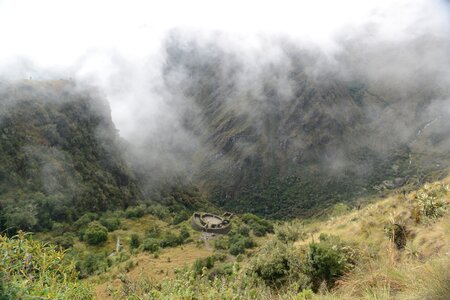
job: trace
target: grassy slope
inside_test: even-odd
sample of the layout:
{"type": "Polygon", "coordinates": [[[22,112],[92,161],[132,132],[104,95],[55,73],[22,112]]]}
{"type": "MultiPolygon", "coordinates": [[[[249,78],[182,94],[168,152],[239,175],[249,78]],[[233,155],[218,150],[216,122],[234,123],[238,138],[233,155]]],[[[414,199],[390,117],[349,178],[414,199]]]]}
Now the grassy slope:
{"type": "MultiPolygon", "coordinates": [[[[296,243],[297,248],[308,243],[323,233],[337,235],[346,240],[355,242],[360,247],[362,263],[355,271],[342,279],[336,290],[324,294],[322,298],[350,299],[354,298],[379,299],[435,299],[432,294],[424,295],[423,292],[441,288],[449,292],[450,276],[449,270],[450,266],[450,223],[449,212],[439,219],[435,220],[425,220],[420,224],[416,224],[411,214],[418,191],[413,191],[404,197],[402,193],[395,193],[360,210],[356,210],[344,215],[336,217],[324,222],[318,222],[307,225],[305,229],[310,233],[309,237],[296,243]],[[404,224],[409,232],[406,246],[403,251],[396,250],[393,244],[387,237],[385,231],[385,226],[393,221],[404,224]]],[[[434,183],[434,185],[450,183],[450,177],[442,181],[434,183]]],[[[446,203],[450,203],[450,193],[445,196],[446,203]]]]}
{"type": "MultiPolygon", "coordinates": [[[[450,246],[450,220],[448,211],[440,219],[424,219],[417,224],[412,213],[417,202],[416,197],[420,190],[414,190],[404,195],[399,192],[394,191],[385,198],[376,200],[360,210],[355,210],[327,220],[297,220],[291,222],[291,226],[298,226],[304,234],[304,239],[293,244],[299,249],[317,239],[321,233],[336,235],[344,240],[354,242],[359,249],[360,260],[355,269],[341,279],[332,291],[322,290],[314,297],[320,299],[443,299],[449,294],[450,246]],[[401,251],[397,250],[386,234],[385,227],[393,222],[404,224],[409,232],[405,249],[401,251]]],[[[119,291],[122,280],[136,282],[143,278],[149,278],[151,282],[157,284],[174,277],[174,269],[192,264],[196,259],[209,256],[212,252],[204,247],[192,243],[175,248],[163,249],[159,257],[144,253],[137,254],[130,259],[137,265],[127,271],[123,263],[108,273],[89,280],[97,284],[96,293],[98,299],[111,299],[112,290],[119,291]]],[[[146,227],[152,218],[148,217],[128,224],[131,231],[146,227]]],[[[264,238],[258,238],[257,242],[260,247],[276,236],[271,235],[264,238]]],[[[450,183],[450,177],[440,182],[433,183],[428,186],[438,186],[450,183]]],[[[241,262],[242,270],[249,263],[248,258],[241,262]]],[[[450,203],[450,191],[444,196],[445,202],[450,203]]],[[[253,249],[250,255],[257,254],[259,249],[253,249]]],[[[199,239],[198,233],[193,239],[199,239]]]]}
{"type": "Polygon", "coordinates": [[[192,230],[190,233],[193,241],[187,244],[172,248],[167,248],[161,249],[157,255],[145,252],[138,253],[133,251],[129,246],[130,238],[132,234],[137,234],[142,238],[146,235],[146,230],[155,225],[159,226],[163,230],[169,230],[173,232],[177,231],[179,226],[173,226],[150,215],[137,219],[126,219],[122,221],[121,228],[110,233],[108,240],[105,244],[99,247],[89,246],[81,242],[77,242],[74,247],[75,251],[79,253],[85,252],[96,253],[107,251],[112,253],[116,246],[116,238],[119,238],[124,248],[124,252],[128,254],[135,253],[130,258],[114,266],[105,273],[87,278],[86,281],[95,285],[95,294],[97,299],[113,299],[111,291],[117,289],[121,284],[121,280],[127,280],[136,281],[143,277],[147,278],[156,283],[160,282],[165,279],[174,278],[175,274],[175,269],[192,265],[197,258],[204,258],[212,254],[212,250],[205,248],[202,243],[199,247],[195,241],[199,240],[200,234],[192,230]]]}

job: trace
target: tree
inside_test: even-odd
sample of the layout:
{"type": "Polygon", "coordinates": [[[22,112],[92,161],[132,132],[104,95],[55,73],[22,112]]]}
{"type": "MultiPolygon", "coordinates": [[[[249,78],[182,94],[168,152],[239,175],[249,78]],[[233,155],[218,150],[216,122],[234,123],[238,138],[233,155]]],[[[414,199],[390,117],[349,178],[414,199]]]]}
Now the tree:
{"type": "Polygon", "coordinates": [[[108,230],[98,222],[94,221],[95,222],[90,223],[84,233],[84,239],[88,244],[93,245],[98,245],[103,243],[107,240],[108,234],[108,230]]]}

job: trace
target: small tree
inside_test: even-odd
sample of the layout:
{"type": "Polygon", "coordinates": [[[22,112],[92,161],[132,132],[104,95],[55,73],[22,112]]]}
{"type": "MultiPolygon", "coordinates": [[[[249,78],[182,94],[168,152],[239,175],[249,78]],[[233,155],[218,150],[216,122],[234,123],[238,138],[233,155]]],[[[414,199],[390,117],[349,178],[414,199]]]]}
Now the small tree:
{"type": "Polygon", "coordinates": [[[93,245],[99,245],[103,243],[107,240],[108,234],[108,230],[103,226],[99,223],[94,221],[88,225],[88,227],[84,233],[84,239],[88,244],[93,245]]]}
{"type": "Polygon", "coordinates": [[[132,234],[131,237],[130,243],[130,247],[133,249],[138,248],[140,245],[140,239],[138,234],[132,234]]]}

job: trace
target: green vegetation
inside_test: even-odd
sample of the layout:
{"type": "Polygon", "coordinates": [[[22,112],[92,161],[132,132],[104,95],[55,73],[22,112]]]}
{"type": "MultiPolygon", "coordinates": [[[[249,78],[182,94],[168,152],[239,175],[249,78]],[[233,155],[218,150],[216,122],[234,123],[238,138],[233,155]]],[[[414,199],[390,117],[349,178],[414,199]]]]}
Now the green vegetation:
{"type": "Polygon", "coordinates": [[[103,243],[107,241],[108,235],[108,230],[103,226],[97,222],[93,222],[89,224],[87,228],[84,232],[83,239],[85,241],[90,245],[98,245],[103,243]]]}
{"type": "Polygon", "coordinates": [[[10,238],[4,236],[0,236],[0,299],[89,299],[93,299],[92,293],[89,287],[83,283],[79,282],[74,262],[66,258],[65,252],[54,250],[52,246],[43,244],[30,238],[20,232],[17,236],[10,238]]]}

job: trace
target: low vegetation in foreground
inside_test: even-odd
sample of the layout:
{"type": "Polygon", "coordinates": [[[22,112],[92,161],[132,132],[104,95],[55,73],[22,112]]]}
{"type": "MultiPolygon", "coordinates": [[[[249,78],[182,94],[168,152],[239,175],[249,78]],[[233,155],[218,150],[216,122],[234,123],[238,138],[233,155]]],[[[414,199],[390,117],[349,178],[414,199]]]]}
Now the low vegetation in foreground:
{"type": "Polygon", "coordinates": [[[175,218],[166,212],[163,207],[148,207],[132,208],[125,212],[112,212],[100,216],[87,214],[74,223],[70,230],[61,228],[37,235],[39,239],[52,242],[46,245],[23,234],[10,238],[1,237],[0,299],[259,299],[450,299],[450,187],[448,179],[439,182],[429,183],[407,193],[395,192],[360,209],[339,204],[328,211],[328,216],[320,219],[293,220],[285,222],[268,221],[251,214],[244,214],[233,219],[233,229],[228,236],[216,236],[204,241],[200,233],[192,231],[187,220],[175,218]]]}

